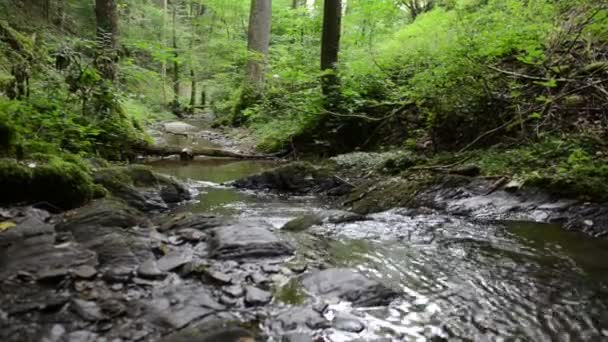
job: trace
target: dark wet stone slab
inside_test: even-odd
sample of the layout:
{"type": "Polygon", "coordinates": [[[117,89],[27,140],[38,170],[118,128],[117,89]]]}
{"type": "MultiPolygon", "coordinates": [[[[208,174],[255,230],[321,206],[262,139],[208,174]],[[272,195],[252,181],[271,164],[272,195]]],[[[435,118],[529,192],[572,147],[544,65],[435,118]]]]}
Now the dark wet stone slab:
{"type": "Polygon", "coordinates": [[[72,274],[76,277],[82,279],[86,279],[88,280],[93,278],[97,275],[97,271],[94,267],[87,265],[83,265],[75,268],[71,270],[72,274]]]}
{"type": "Polygon", "coordinates": [[[248,330],[239,326],[235,323],[232,323],[228,320],[224,322],[217,322],[213,321],[201,324],[195,327],[185,329],[179,332],[170,335],[162,339],[161,342],[247,342],[262,341],[255,339],[255,334],[254,334],[248,330]]]}
{"type": "Polygon", "coordinates": [[[295,249],[286,242],[280,239],[268,229],[264,227],[254,226],[250,224],[240,223],[235,225],[214,229],[210,242],[210,254],[213,258],[222,259],[234,259],[252,257],[272,257],[289,255],[293,253],[295,249]]]}
{"type": "Polygon", "coordinates": [[[370,279],[359,273],[353,270],[344,268],[335,268],[319,271],[305,275],[302,279],[302,286],[313,294],[324,298],[333,299],[337,298],[351,302],[356,306],[375,306],[388,305],[398,294],[377,281],[370,279]]]}
{"type": "Polygon", "coordinates": [[[138,211],[125,205],[125,204],[115,200],[104,199],[95,201],[84,207],[79,208],[69,212],[64,215],[64,221],[57,226],[57,231],[71,231],[76,233],[80,231],[80,228],[84,228],[92,226],[99,226],[129,228],[142,224],[145,220],[144,216],[138,211]]]}

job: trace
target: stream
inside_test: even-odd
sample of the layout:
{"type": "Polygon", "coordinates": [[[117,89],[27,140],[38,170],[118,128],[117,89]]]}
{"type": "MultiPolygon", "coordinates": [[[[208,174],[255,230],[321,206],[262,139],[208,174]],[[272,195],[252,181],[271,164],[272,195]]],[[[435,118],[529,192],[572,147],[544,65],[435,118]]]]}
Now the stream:
{"type": "MultiPolygon", "coordinates": [[[[330,319],[344,314],[363,325],[359,328],[315,327],[314,333],[331,341],[392,341],[457,340],[491,341],[512,340],[541,341],[589,341],[608,340],[608,240],[591,239],[577,233],[565,231],[559,226],[526,222],[485,222],[433,212],[399,208],[369,216],[364,221],[317,225],[303,232],[281,232],[280,228],[288,221],[304,214],[330,209],[315,197],[294,197],[236,190],[224,183],[277,166],[273,161],[240,161],[207,158],[190,161],[162,160],[149,163],[156,171],[194,182],[200,193],[195,200],[179,207],[177,211],[203,213],[252,222],[262,222],[272,227],[277,234],[296,247],[296,259],[303,260],[312,268],[346,267],[357,271],[401,294],[387,306],[355,307],[345,302],[330,302],[323,314],[330,319]]],[[[289,314],[289,305],[275,305],[272,310],[276,320],[289,314]]],[[[270,336],[274,336],[271,319],[262,325],[262,330],[270,336]]]]}

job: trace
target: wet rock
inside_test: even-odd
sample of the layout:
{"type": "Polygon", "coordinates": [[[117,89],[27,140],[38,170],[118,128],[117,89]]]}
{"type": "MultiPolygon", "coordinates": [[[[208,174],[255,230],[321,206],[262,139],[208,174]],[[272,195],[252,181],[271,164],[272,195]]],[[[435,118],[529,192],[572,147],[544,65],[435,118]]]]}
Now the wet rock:
{"type": "Polygon", "coordinates": [[[131,206],[144,212],[155,211],[161,211],[167,209],[167,204],[174,203],[190,199],[191,195],[187,187],[171,177],[164,176],[156,173],[146,167],[134,165],[123,167],[112,167],[97,170],[94,175],[95,182],[104,186],[113,196],[126,202],[131,206]]]}
{"type": "Polygon", "coordinates": [[[198,284],[192,284],[190,285],[180,285],[167,288],[157,289],[152,295],[152,299],[148,305],[148,312],[147,314],[152,321],[173,329],[181,329],[194,320],[208,315],[218,310],[223,310],[224,306],[217,302],[212,296],[210,291],[198,284]]]}
{"type": "Polygon", "coordinates": [[[259,272],[254,272],[250,274],[249,273],[248,277],[252,282],[259,285],[265,283],[269,282],[269,278],[265,275],[259,272]]]}
{"type": "Polygon", "coordinates": [[[313,226],[322,224],[326,222],[335,224],[359,221],[365,219],[364,215],[338,210],[326,210],[328,211],[323,211],[305,215],[292,220],[285,224],[281,229],[283,230],[296,232],[305,230],[313,226]]]}
{"type": "Polygon", "coordinates": [[[149,259],[137,268],[137,273],[140,277],[148,279],[162,279],[166,277],[166,273],[160,270],[155,259],[149,259]]]}
{"type": "Polygon", "coordinates": [[[283,336],[281,341],[284,342],[314,342],[313,338],[309,335],[304,333],[290,333],[283,336]]]}
{"type": "Polygon", "coordinates": [[[233,306],[237,304],[238,303],[238,299],[230,296],[225,295],[221,295],[219,300],[220,302],[221,303],[228,306],[233,306]]]}
{"type": "Polygon", "coordinates": [[[213,230],[210,244],[210,253],[211,257],[219,259],[233,259],[251,257],[273,257],[293,254],[293,247],[281,240],[267,228],[249,225],[244,223],[240,223],[231,226],[219,228],[213,230]]]}
{"type": "Polygon", "coordinates": [[[245,291],[244,290],[242,286],[238,285],[233,285],[231,286],[223,287],[222,290],[225,293],[233,297],[239,297],[243,296],[245,291]]]}
{"type": "Polygon", "coordinates": [[[290,193],[301,194],[315,193],[324,194],[338,195],[347,193],[351,188],[349,184],[332,175],[330,170],[316,167],[308,163],[302,162],[294,162],[259,174],[237,180],[233,183],[236,187],[241,188],[257,190],[271,190],[290,193]]]}
{"type": "Polygon", "coordinates": [[[59,342],[66,332],[66,330],[64,326],[60,324],[54,324],[49,330],[45,332],[41,338],[41,342],[59,342]]]}
{"type": "Polygon", "coordinates": [[[133,273],[133,269],[128,267],[118,267],[112,268],[107,270],[103,275],[104,280],[110,283],[123,283],[129,281],[133,273]]]}
{"type": "Polygon", "coordinates": [[[354,316],[343,312],[339,312],[334,319],[332,324],[334,328],[340,330],[348,332],[356,333],[360,333],[365,329],[365,325],[358,319],[354,316]]]}
{"type": "Polygon", "coordinates": [[[72,299],[71,304],[71,308],[82,318],[87,321],[99,321],[105,318],[101,311],[101,310],[95,302],[82,300],[78,299],[72,299]]]}
{"type": "Polygon", "coordinates": [[[96,333],[88,331],[83,330],[79,330],[79,331],[72,332],[66,335],[65,342],[95,342],[99,341],[99,337],[96,333]]]}
{"type": "Polygon", "coordinates": [[[278,320],[281,324],[283,329],[289,331],[308,328],[314,330],[327,328],[331,326],[330,322],[318,312],[308,307],[294,307],[280,313],[278,320]]]}
{"type": "Polygon", "coordinates": [[[218,271],[210,270],[207,269],[202,272],[203,277],[204,277],[212,282],[224,285],[231,284],[232,280],[231,276],[222,272],[218,271]]]}
{"type": "Polygon", "coordinates": [[[125,205],[125,204],[115,200],[104,199],[93,202],[86,206],[70,211],[64,215],[64,221],[57,226],[57,231],[63,231],[78,232],[92,226],[118,227],[125,228],[131,228],[144,222],[143,215],[138,211],[125,205]]]}
{"type": "Polygon", "coordinates": [[[202,231],[207,229],[219,227],[226,224],[226,220],[225,219],[210,215],[186,213],[180,213],[176,215],[166,216],[161,216],[157,221],[159,225],[158,230],[164,232],[172,230],[179,231],[185,229],[192,229],[202,231]]]}
{"type": "Polygon", "coordinates": [[[258,306],[265,305],[271,302],[272,298],[272,293],[265,291],[253,286],[246,286],[245,289],[245,303],[249,306],[258,306]]]}
{"type": "Polygon", "coordinates": [[[307,275],[302,278],[302,286],[314,295],[329,299],[336,298],[352,302],[356,306],[375,306],[388,305],[397,295],[397,293],[378,282],[370,279],[357,272],[350,269],[340,268],[321,270],[307,275]]]}
{"type": "Polygon", "coordinates": [[[232,323],[222,322],[211,322],[209,323],[204,323],[196,327],[184,329],[161,340],[161,342],[255,342],[255,335],[249,331],[232,323]]]}
{"type": "Polygon", "coordinates": [[[5,279],[18,273],[33,275],[29,278],[36,278],[42,281],[59,281],[67,276],[67,269],[85,264],[92,265],[97,265],[97,255],[79,243],[73,242],[55,245],[55,231],[52,225],[46,223],[36,216],[27,216],[14,219],[16,226],[4,231],[0,232],[0,279],[5,279]]]}
{"type": "Polygon", "coordinates": [[[59,282],[67,277],[68,277],[69,273],[68,269],[62,267],[58,268],[54,268],[41,270],[36,277],[38,282],[43,282],[47,283],[52,282],[52,283],[59,282]]]}
{"type": "Polygon", "coordinates": [[[171,271],[190,262],[192,259],[192,251],[188,249],[185,250],[173,251],[164,256],[157,261],[158,268],[163,272],[171,271]]]}
{"type": "Polygon", "coordinates": [[[177,235],[186,241],[191,242],[197,242],[205,239],[205,234],[199,230],[192,228],[184,228],[176,232],[177,235]]]}
{"type": "Polygon", "coordinates": [[[263,265],[262,266],[262,271],[268,273],[279,273],[281,272],[281,268],[279,265],[275,265],[265,264],[263,265]]]}
{"type": "Polygon", "coordinates": [[[72,271],[71,271],[74,276],[81,279],[89,280],[93,278],[97,275],[97,271],[94,267],[87,265],[83,265],[72,269],[72,271]]]}
{"type": "Polygon", "coordinates": [[[297,262],[299,263],[292,263],[288,265],[288,268],[295,273],[299,274],[304,272],[307,270],[308,266],[306,263],[302,262],[297,262]]]}

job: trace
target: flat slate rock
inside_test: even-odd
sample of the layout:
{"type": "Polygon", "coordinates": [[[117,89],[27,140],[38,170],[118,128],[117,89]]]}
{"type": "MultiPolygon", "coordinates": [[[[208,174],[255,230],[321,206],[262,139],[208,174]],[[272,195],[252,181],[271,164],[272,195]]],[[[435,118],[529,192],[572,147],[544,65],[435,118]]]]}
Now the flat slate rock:
{"type": "Polygon", "coordinates": [[[212,232],[212,236],[210,242],[210,256],[219,259],[235,259],[253,257],[260,257],[258,258],[283,256],[293,254],[294,250],[292,246],[280,239],[268,229],[247,224],[237,224],[216,229],[212,232]]]}
{"type": "Polygon", "coordinates": [[[191,250],[186,249],[181,251],[174,251],[170,252],[157,261],[157,264],[160,271],[165,272],[171,271],[179,267],[184,265],[192,260],[193,255],[191,250]]]}
{"type": "Polygon", "coordinates": [[[162,279],[166,277],[166,273],[160,270],[155,259],[149,259],[139,266],[137,270],[137,273],[140,277],[148,279],[162,279]]]}
{"type": "Polygon", "coordinates": [[[333,299],[337,298],[351,302],[356,306],[375,306],[388,305],[398,294],[377,281],[372,280],[353,270],[345,268],[333,268],[315,272],[307,275],[302,278],[302,286],[311,293],[327,299],[333,299]]]}
{"type": "Polygon", "coordinates": [[[148,314],[152,321],[156,322],[171,329],[180,329],[186,326],[194,320],[207,316],[220,310],[224,310],[226,308],[216,301],[209,290],[197,284],[179,285],[168,288],[159,289],[153,292],[151,301],[148,307],[148,314]]]}

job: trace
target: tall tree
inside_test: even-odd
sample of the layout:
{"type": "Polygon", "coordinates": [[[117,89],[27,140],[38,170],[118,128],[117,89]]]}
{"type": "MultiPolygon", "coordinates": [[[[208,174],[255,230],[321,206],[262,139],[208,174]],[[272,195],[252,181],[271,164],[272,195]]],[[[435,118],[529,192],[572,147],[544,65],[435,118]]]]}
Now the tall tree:
{"type": "Polygon", "coordinates": [[[325,0],[324,6],[323,25],[321,48],[321,69],[323,73],[322,80],[322,92],[330,106],[334,105],[333,100],[335,100],[339,84],[339,80],[336,73],[337,69],[338,57],[340,46],[341,25],[342,11],[341,0],[325,0]]]}
{"type": "Polygon", "coordinates": [[[248,34],[248,49],[252,55],[248,62],[247,71],[247,77],[250,85],[254,87],[254,91],[258,93],[263,89],[265,66],[269,48],[271,28],[271,0],[252,0],[251,4],[249,25],[248,34]]]}
{"type": "Polygon", "coordinates": [[[173,2],[172,11],[172,34],[173,60],[173,86],[174,96],[172,104],[172,109],[176,114],[180,111],[179,96],[180,92],[179,57],[177,35],[177,5],[173,2]]]}
{"type": "Polygon", "coordinates": [[[97,65],[104,78],[113,81],[116,76],[116,61],[118,57],[117,51],[119,30],[118,25],[118,12],[116,0],[96,0],[96,4],[95,9],[97,25],[97,38],[100,49],[100,55],[98,58],[97,65]]]}

